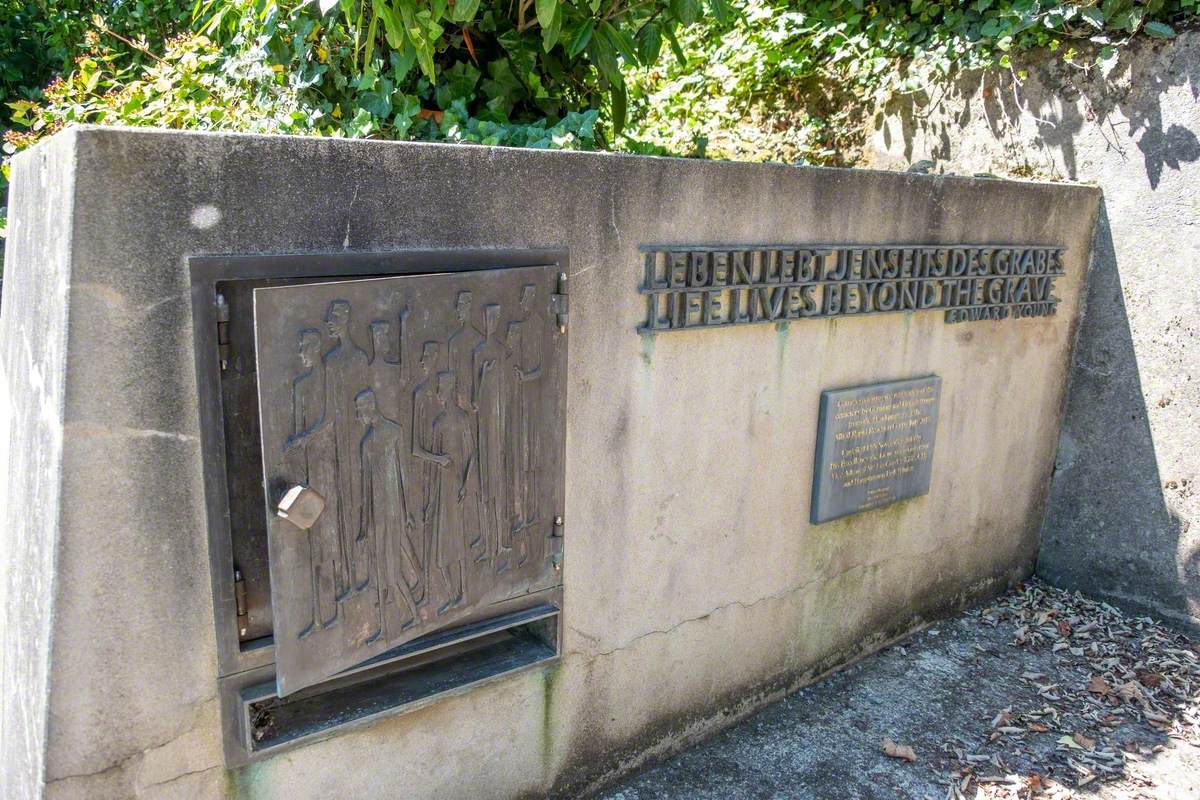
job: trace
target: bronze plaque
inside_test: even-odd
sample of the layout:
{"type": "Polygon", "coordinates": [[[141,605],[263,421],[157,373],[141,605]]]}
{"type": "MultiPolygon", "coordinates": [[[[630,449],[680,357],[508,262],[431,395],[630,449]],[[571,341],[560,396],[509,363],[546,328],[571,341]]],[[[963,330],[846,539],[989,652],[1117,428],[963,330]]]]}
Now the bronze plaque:
{"type": "Polygon", "coordinates": [[[544,592],[560,585],[554,522],[562,514],[566,336],[557,325],[553,300],[559,273],[552,267],[529,267],[267,287],[253,290],[278,692],[286,695],[358,666],[422,636],[545,601],[544,592]]]}
{"type": "Polygon", "coordinates": [[[810,519],[816,524],[924,494],[929,491],[940,394],[941,377],[930,377],[890,382],[822,392],[821,398],[810,519]]]}

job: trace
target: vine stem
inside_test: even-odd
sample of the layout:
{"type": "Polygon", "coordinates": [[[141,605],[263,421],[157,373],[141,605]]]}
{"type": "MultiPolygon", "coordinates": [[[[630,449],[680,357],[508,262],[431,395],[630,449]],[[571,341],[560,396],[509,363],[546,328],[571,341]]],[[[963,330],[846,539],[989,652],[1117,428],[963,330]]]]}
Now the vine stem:
{"type": "Polygon", "coordinates": [[[100,31],[109,35],[123,42],[138,51],[150,57],[159,63],[164,65],[168,63],[166,60],[153,53],[145,47],[137,44],[124,36],[113,31],[101,22],[94,20],[93,22],[100,31]]]}

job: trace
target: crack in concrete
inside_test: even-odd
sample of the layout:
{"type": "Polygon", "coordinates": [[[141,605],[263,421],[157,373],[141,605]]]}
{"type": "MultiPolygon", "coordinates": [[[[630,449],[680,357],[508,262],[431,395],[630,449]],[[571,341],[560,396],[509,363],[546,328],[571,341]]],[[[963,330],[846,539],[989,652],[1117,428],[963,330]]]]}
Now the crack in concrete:
{"type": "Polygon", "coordinates": [[[616,193],[610,193],[610,224],[618,244],[619,246],[621,239],[621,234],[617,223],[616,208],[616,193]]]}
{"type": "Polygon", "coordinates": [[[343,249],[349,249],[351,241],[350,237],[351,225],[353,218],[353,207],[357,199],[359,192],[359,186],[356,182],[351,200],[347,207],[343,244],[343,249]]]}
{"type": "MultiPolygon", "coordinates": [[[[201,717],[205,705],[215,701],[215,696],[189,704],[190,707],[179,714],[180,719],[188,717],[191,721],[176,728],[176,732],[164,740],[149,745],[129,753],[108,766],[87,772],[66,774],[42,779],[45,786],[63,781],[93,778],[114,772],[124,771],[135,759],[144,758],[150,753],[169,746],[186,736],[192,733],[205,724],[201,717]]],[[[172,781],[176,778],[170,778],[165,781],[146,785],[151,786],[172,781]]],[[[129,780],[135,780],[136,776],[131,773],[129,780]]]]}
{"type": "Polygon", "coordinates": [[[223,768],[221,764],[217,764],[205,767],[180,773],[164,780],[143,784],[138,788],[146,789],[166,786],[189,776],[205,774],[214,770],[219,770],[223,768]]]}
{"type": "MultiPolygon", "coordinates": [[[[832,576],[820,576],[812,578],[798,585],[750,601],[734,600],[716,607],[701,615],[683,620],[663,629],[657,629],[644,632],[611,649],[590,654],[579,651],[572,651],[566,655],[584,655],[590,660],[610,655],[629,648],[641,640],[652,636],[669,634],[685,625],[705,620],[717,613],[738,605],[748,609],[768,601],[777,600],[802,591],[818,581],[830,580],[871,565],[860,563],[832,576]]],[[[600,641],[599,637],[591,636],[571,626],[571,630],[592,641],[600,641]]]]}
{"type": "MultiPolygon", "coordinates": [[[[818,575],[799,584],[758,598],[751,601],[734,600],[716,607],[701,615],[680,621],[666,628],[647,631],[637,635],[623,643],[610,649],[590,654],[577,650],[568,651],[565,656],[576,655],[583,656],[590,661],[630,648],[641,640],[653,636],[669,634],[683,626],[705,620],[714,615],[735,606],[749,609],[768,601],[778,600],[804,591],[814,584],[838,579],[858,570],[868,569],[899,560],[924,560],[933,555],[938,550],[933,550],[904,557],[894,557],[885,562],[874,561],[855,564],[830,575],[818,575]]],[[[567,626],[571,631],[593,642],[601,641],[600,637],[588,634],[572,626],[567,626]]]]}
{"type": "Polygon", "coordinates": [[[122,758],[115,763],[107,767],[89,772],[67,774],[45,780],[43,785],[48,786],[65,781],[95,778],[114,772],[123,772],[129,762],[136,758],[144,756],[146,751],[138,751],[122,758]]]}

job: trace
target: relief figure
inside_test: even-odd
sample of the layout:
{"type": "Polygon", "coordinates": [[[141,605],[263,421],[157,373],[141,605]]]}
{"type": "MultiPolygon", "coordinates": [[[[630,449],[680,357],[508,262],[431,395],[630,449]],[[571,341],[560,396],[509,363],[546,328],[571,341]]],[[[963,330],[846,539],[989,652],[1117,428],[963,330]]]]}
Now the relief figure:
{"type": "MultiPolygon", "coordinates": [[[[405,425],[408,438],[405,442],[404,454],[408,479],[405,486],[407,508],[419,521],[423,500],[420,477],[424,464],[413,457],[411,437],[415,434],[412,427],[413,409],[413,371],[409,345],[411,307],[408,298],[400,292],[395,292],[391,299],[392,306],[400,308],[396,315],[399,332],[398,345],[389,325],[387,345],[389,349],[395,346],[394,356],[389,356],[386,367],[380,369],[386,374],[378,376],[380,381],[391,380],[384,395],[379,395],[380,390],[377,386],[377,400],[383,413],[405,425]],[[387,414],[389,408],[379,397],[394,397],[394,416],[387,414]]],[[[423,604],[423,596],[425,581],[422,575],[419,591],[415,596],[419,605],[423,604]]]]}
{"type": "Polygon", "coordinates": [[[504,357],[504,348],[496,333],[499,320],[500,305],[490,304],[484,307],[485,337],[475,348],[473,359],[475,379],[474,383],[473,406],[477,413],[477,443],[480,491],[479,500],[479,516],[482,544],[475,556],[475,560],[498,559],[502,548],[511,550],[511,539],[501,527],[502,521],[507,523],[504,511],[507,507],[507,489],[504,471],[504,418],[501,364],[504,357]]]}
{"type": "Polygon", "coordinates": [[[392,335],[392,324],[386,320],[374,320],[369,325],[372,342],[371,361],[370,359],[371,384],[376,396],[376,403],[384,414],[394,419],[401,419],[400,413],[401,409],[402,364],[392,335]]]}
{"type": "MultiPolygon", "coordinates": [[[[536,302],[536,285],[528,284],[521,289],[520,303],[523,319],[521,328],[520,393],[523,439],[522,462],[526,476],[523,503],[524,517],[522,521],[523,527],[532,527],[539,521],[541,476],[539,429],[541,390],[537,380],[541,377],[545,324],[536,302]]],[[[532,557],[540,559],[544,536],[534,536],[531,530],[532,557]]]]}
{"type": "MultiPolygon", "coordinates": [[[[292,398],[293,418],[292,433],[283,447],[290,472],[306,485],[325,493],[325,487],[334,485],[334,441],[332,427],[325,418],[324,370],[321,361],[321,335],[316,329],[306,328],[298,334],[298,347],[302,370],[292,381],[292,398]]],[[[310,571],[310,617],[308,623],[299,633],[299,638],[304,638],[335,623],[338,617],[335,580],[340,543],[337,525],[337,496],[330,496],[327,500],[326,511],[306,532],[310,571]]]]}
{"type": "Polygon", "coordinates": [[[364,526],[370,543],[371,575],[375,583],[379,628],[367,641],[373,641],[381,637],[388,639],[417,623],[418,612],[414,597],[414,585],[423,572],[417,545],[415,521],[405,502],[405,465],[407,449],[403,426],[381,415],[374,390],[364,389],[356,398],[356,408],[359,420],[365,429],[361,442],[364,526]]]}
{"type": "Polygon", "coordinates": [[[474,379],[472,372],[474,350],[484,338],[471,322],[472,292],[463,290],[457,293],[455,307],[456,326],[447,339],[447,357],[448,371],[455,373],[457,403],[465,410],[470,409],[474,379]]]}
{"type": "MultiPolygon", "coordinates": [[[[512,321],[507,326],[501,373],[501,409],[503,414],[504,476],[506,487],[506,502],[503,509],[501,551],[516,549],[516,566],[522,566],[528,558],[526,538],[523,534],[525,516],[523,503],[527,476],[525,469],[524,449],[526,442],[523,430],[524,417],[521,412],[522,371],[520,362],[522,327],[521,321],[512,321]]],[[[501,572],[513,565],[508,558],[501,556],[496,565],[497,572],[501,572]]]]}
{"type": "Polygon", "coordinates": [[[430,341],[424,343],[418,365],[417,383],[412,393],[411,410],[411,455],[419,469],[415,474],[415,489],[410,507],[417,516],[422,554],[421,562],[425,568],[423,584],[426,589],[419,603],[428,601],[430,580],[435,503],[436,480],[441,459],[434,449],[433,423],[438,414],[437,379],[435,372],[439,349],[438,342],[430,341]]]}
{"type": "Polygon", "coordinates": [[[456,403],[456,384],[454,372],[443,372],[438,375],[438,406],[440,411],[433,424],[433,454],[437,459],[437,482],[434,534],[435,557],[446,591],[447,601],[437,610],[440,615],[463,604],[465,595],[465,561],[468,550],[468,530],[467,526],[468,484],[476,471],[474,450],[467,413],[456,403]]]}
{"type": "Polygon", "coordinates": [[[360,428],[354,409],[354,399],[361,390],[370,386],[369,361],[367,354],[354,343],[350,333],[350,304],[343,300],[334,300],[329,305],[326,322],[333,345],[323,356],[326,380],[325,407],[326,420],[332,423],[335,446],[334,461],[336,480],[328,493],[338,495],[336,513],[339,536],[339,551],[338,600],[343,599],[352,592],[365,588],[368,582],[365,535],[361,522],[361,499],[360,428]]]}
{"type": "MultiPolygon", "coordinates": [[[[478,441],[478,414],[474,399],[475,387],[474,352],[484,338],[471,322],[472,292],[463,289],[455,295],[455,311],[456,327],[447,339],[447,361],[449,371],[454,374],[456,386],[456,404],[467,413],[472,442],[478,441]]],[[[478,561],[486,557],[486,540],[478,503],[481,491],[479,474],[477,470],[471,477],[471,484],[468,488],[468,504],[466,508],[466,526],[471,535],[470,546],[478,561]]]]}

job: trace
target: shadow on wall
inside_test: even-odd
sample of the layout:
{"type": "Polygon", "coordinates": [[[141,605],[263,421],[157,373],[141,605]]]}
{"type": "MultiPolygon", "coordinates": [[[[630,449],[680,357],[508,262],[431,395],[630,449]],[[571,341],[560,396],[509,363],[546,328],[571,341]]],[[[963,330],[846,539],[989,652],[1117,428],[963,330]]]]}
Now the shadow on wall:
{"type": "Polygon", "coordinates": [[[1200,213],[1194,189],[1200,165],[1200,33],[1192,31],[1171,42],[1142,40],[1125,50],[1111,70],[1080,70],[1057,57],[1029,56],[1022,79],[1016,70],[973,71],[946,81],[927,80],[921,93],[891,97],[875,116],[874,150],[886,165],[929,158],[961,173],[993,169],[1011,176],[1096,181],[1107,197],[1097,221],[1084,317],[1072,366],[1070,389],[1056,469],[1047,505],[1038,571],[1054,582],[1200,632],[1200,433],[1195,420],[1200,408],[1200,264],[1192,255],[1200,246],[1200,213]]]}
{"type": "Polygon", "coordinates": [[[1166,504],[1106,208],[1102,201],[1095,231],[1085,313],[1077,344],[1064,423],[1044,522],[1038,571],[1053,583],[1111,600],[1139,613],[1150,613],[1193,630],[1200,630],[1188,601],[1200,602],[1200,548],[1194,543],[1186,553],[1187,521],[1174,514],[1166,504]]]}
{"type": "Polygon", "coordinates": [[[1123,51],[1114,67],[1105,74],[1098,66],[1088,74],[1057,59],[1029,68],[1029,79],[1019,80],[1015,71],[973,71],[916,94],[893,96],[875,117],[875,127],[890,151],[894,142],[886,119],[899,119],[906,160],[913,162],[914,144],[919,135],[930,143],[930,156],[940,161],[952,161],[959,134],[973,124],[973,114],[981,113],[994,139],[1002,144],[1014,175],[1021,176],[1048,172],[1050,178],[1078,180],[1096,177],[1080,174],[1075,141],[1085,128],[1095,127],[1122,159],[1130,157],[1122,140],[1133,140],[1141,154],[1150,188],[1157,189],[1165,167],[1178,171],[1182,164],[1200,160],[1200,138],[1190,129],[1174,123],[1164,128],[1161,98],[1171,87],[1188,86],[1194,101],[1200,96],[1200,58],[1170,58],[1168,44],[1145,41],[1140,49],[1123,51]],[[1032,120],[1038,128],[1034,137],[1013,135],[1023,120],[1032,120]],[[1033,164],[1027,158],[1030,143],[1044,152],[1033,164]],[[937,114],[944,107],[959,110],[950,114],[937,114]]]}

